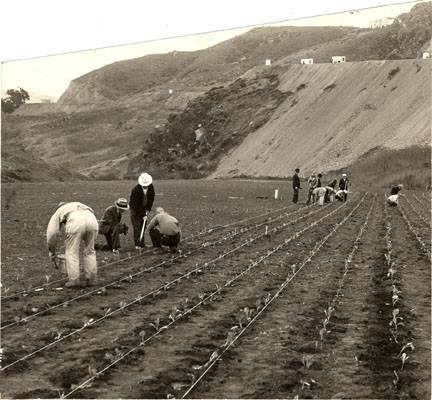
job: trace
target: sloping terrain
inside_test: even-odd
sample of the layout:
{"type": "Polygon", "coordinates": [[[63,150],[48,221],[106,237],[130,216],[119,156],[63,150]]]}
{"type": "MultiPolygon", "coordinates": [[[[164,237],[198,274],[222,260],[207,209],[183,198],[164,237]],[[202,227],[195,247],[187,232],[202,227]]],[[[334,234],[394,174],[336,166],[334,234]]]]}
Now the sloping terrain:
{"type": "Polygon", "coordinates": [[[36,157],[31,153],[18,146],[11,146],[6,150],[2,149],[1,156],[2,160],[1,167],[1,182],[29,181],[47,182],[54,181],[73,181],[86,180],[87,177],[78,173],[69,170],[61,166],[51,165],[44,161],[36,157]]]}
{"type": "Polygon", "coordinates": [[[332,170],[347,166],[373,148],[380,147],[399,149],[414,145],[426,145],[430,144],[431,118],[431,77],[429,60],[407,60],[403,61],[373,61],[332,65],[328,64],[303,66],[294,64],[282,74],[279,89],[284,92],[296,92],[279,106],[267,123],[246,137],[244,141],[222,160],[212,177],[247,175],[252,176],[289,176],[296,167],[301,167],[303,173],[332,170]]]}
{"type": "Polygon", "coordinates": [[[59,103],[90,103],[109,100],[113,101],[119,98],[145,92],[160,87],[167,90],[169,86],[177,91],[200,86],[209,87],[221,84],[236,78],[254,66],[262,64],[269,58],[276,60],[306,47],[317,46],[329,41],[345,37],[347,34],[361,32],[360,28],[334,27],[268,27],[254,29],[244,34],[206,49],[193,52],[173,52],[166,54],[154,54],[135,59],[122,61],[111,64],[82,76],[72,81],[70,86],[59,99],[59,103]]]}
{"type": "MultiPolygon", "coordinates": [[[[281,128],[290,133],[290,141],[300,134],[302,144],[306,138],[302,131],[312,129],[319,133],[323,125],[325,140],[335,140],[332,147],[326,142],[332,162],[325,168],[336,169],[353,161],[369,149],[383,145],[399,148],[408,145],[414,135],[414,143],[424,143],[424,137],[417,138],[417,132],[424,132],[425,118],[424,106],[417,108],[412,87],[428,83],[425,77],[427,65],[417,60],[411,69],[396,70],[389,80],[387,66],[371,62],[357,65],[351,61],[416,58],[429,48],[432,31],[432,7],[430,2],[415,5],[411,12],[400,16],[393,24],[382,29],[370,30],[341,27],[269,27],[256,29],[205,50],[151,55],[108,65],[74,80],[56,104],[25,104],[12,115],[2,116],[2,145],[5,163],[16,144],[37,159],[98,179],[119,179],[134,176],[139,170],[152,168],[159,177],[186,177],[207,176],[215,170],[222,156],[226,156],[214,176],[228,176],[250,174],[268,175],[269,161],[259,165],[264,159],[277,154],[274,143],[267,149],[267,143],[273,140],[272,133],[261,134],[281,128]],[[380,137],[379,142],[368,145],[356,143],[352,155],[347,154],[346,145],[351,142],[351,137],[367,128],[380,137]],[[407,93],[415,113],[401,112],[387,125],[387,115],[393,111],[387,104],[387,98],[401,98],[397,106],[403,105],[407,93]],[[199,123],[208,134],[198,146],[190,142],[199,123]],[[329,65],[332,55],[346,55],[349,64],[337,66],[329,65]],[[255,162],[230,160],[231,156],[245,151],[255,162]],[[306,69],[299,65],[299,59],[312,56],[316,64],[306,69]],[[396,136],[392,140],[387,132],[396,128],[396,136]],[[272,67],[265,67],[263,61],[272,59],[272,67]],[[340,109],[345,101],[355,104],[340,109]],[[244,141],[240,151],[231,152],[244,141]],[[253,143],[263,147],[257,153],[253,143]],[[375,123],[366,123],[370,116],[375,123]],[[252,164],[244,169],[242,163],[252,164]],[[311,123],[319,117],[323,121],[311,123]],[[323,103],[328,111],[318,105],[323,103]],[[337,123],[340,113],[342,122],[337,123]]],[[[314,151],[304,150],[300,145],[296,158],[307,170],[320,167],[323,157],[311,162],[317,151],[313,142],[314,151]]],[[[286,173],[276,156],[277,169],[269,175],[286,173]]],[[[429,101],[422,86],[417,101],[429,101]]],[[[279,132],[276,140],[285,140],[279,132]]]]}

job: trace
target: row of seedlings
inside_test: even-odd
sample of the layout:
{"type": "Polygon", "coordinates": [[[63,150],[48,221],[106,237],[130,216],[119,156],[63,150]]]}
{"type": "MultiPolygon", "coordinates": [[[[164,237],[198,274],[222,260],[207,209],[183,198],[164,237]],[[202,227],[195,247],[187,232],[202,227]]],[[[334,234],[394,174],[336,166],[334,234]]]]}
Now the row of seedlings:
{"type": "MultiPolygon", "coordinates": [[[[194,253],[192,250],[178,256],[172,257],[148,268],[142,269],[137,272],[128,274],[119,279],[95,289],[91,290],[67,300],[54,305],[48,305],[43,309],[34,308],[33,314],[28,315],[24,317],[15,316],[14,321],[2,326],[0,331],[14,326],[19,324],[26,323],[30,320],[58,308],[63,307],[77,300],[96,294],[100,295],[106,293],[107,288],[114,287],[121,283],[132,283],[134,278],[150,272],[163,266],[168,266],[177,260],[186,258],[194,253]]],[[[202,248],[219,245],[231,239],[235,236],[253,229],[260,227],[265,226],[265,232],[258,235],[247,240],[240,245],[213,260],[206,264],[210,264],[235,252],[261,238],[268,235],[273,232],[276,232],[307,217],[312,216],[322,210],[316,210],[310,212],[270,230],[268,228],[267,222],[256,225],[252,228],[244,228],[247,229],[229,236],[225,236],[218,240],[213,242],[206,242],[202,244],[202,248]]],[[[290,216],[300,210],[285,214],[284,217],[290,216]]],[[[283,217],[278,217],[271,222],[275,222],[283,217]]]]}
{"type": "Polygon", "coordinates": [[[423,251],[427,258],[431,261],[431,256],[430,245],[428,246],[425,242],[422,237],[419,229],[413,226],[407,217],[402,207],[398,207],[400,213],[402,216],[407,226],[410,231],[414,236],[421,247],[423,251]]]}
{"type": "Polygon", "coordinates": [[[394,387],[398,388],[400,378],[399,375],[404,368],[404,366],[409,357],[407,353],[408,350],[412,351],[415,349],[411,340],[406,342],[405,344],[401,343],[402,338],[401,329],[404,325],[403,318],[400,314],[400,309],[398,305],[402,297],[402,291],[399,285],[397,266],[393,259],[393,247],[391,238],[392,234],[392,226],[387,207],[384,207],[385,237],[386,246],[384,255],[385,259],[385,263],[387,270],[387,277],[390,281],[392,289],[392,299],[391,297],[392,310],[391,319],[389,323],[389,331],[391,336],[390,340],[394,342],[395,346],[401,348],[396,356],[397,356],[401,363],[399,370],[394,369],[393,372],[394,376],[393,383],[394,387]]]}
{"type": "MultiPolygon", "coordinates": [[[[54,341],[47,344],[16,360],[0,369],[1,372],[23,361],[28,359],[41,352],[50,348],[64,340],[82,332],[82,331],[99,323],[115,314],[121,313],[127,308],[140,303],[145,299],[149,297],[156,297],[164,291],[166,291],[178,284],[184,279],[187,280],[194,274],[202,274],[203,270],[212,266],[212,265],[238,250],[267,235],[284,229],[288,224],[284,223],[255,237],[244,242],[235,248],[225,253],[221,254],[215,258],[186,272],[186,273],[172,280],[149,292],[128,301],[125,300],[120,302],[119,307],[113,309],[109,308],[105,311],[104,315],[96,319],[92,318],[83,322],[83,326],[70,332],[55,330],[52,335],[54,337],[54,341]]],[[[283,242],[284,245],[290,242],[317,224],[316,220],[309,225],[293,235],[288,239],[283,242]]],[[[335,213],[341,208],[345,206],[345,202],[332,211],[319,219],[318,222],[322,221],[335,213]]],[[[297,222],[304,218],[320,211],[318,210],[299,217],[289,223],[297,222]]],[[[55,306],[51,309],[62,306],[84,296],[82,295],[55,306]]],[[[132,281],[132,274],[128,278],[132,281]]],[[[27,316],[26,320],[30,319],[27,316]]],[[[43,312],[39,312],[38,315],[43,312]]],[[[18,321],[21,323],[24,321],[18,321]]]]}
{"type": "MultiPolygon", "coordinates": [[[[93,381],[131,354],[138,351],[151,340],[180,320],[191,315],[194,310],[207,302],[218,300],[219,295],[236,281],[246,274],[253,268],[262,263],[273,254],[281,249],[307,231],[335,213],[347,204],[345,203],[324,216],[310,224],[301,230],[297,232],[262,256],[257,260],[250,263],[247,268],[237,274],[222,285],[217,285],[215,290],[207,294],[202,293],[197,296],[197,302],[189,308],[185,310],[185,306],[189,304],[189,299],[185,299],[182,305],[172,310],[163,323],[159,316],[151,325],[155,332],[146,338],[146,333],[145,329],[140,331],[140,339],[139,344],[117,358],[105,367],[95,373],[90,377],[74,387],[70,392],[64,395],[65,398],[69,397],[77,391],[89,387],[93,381]]],[[[248,319],[252,317],[252,309],[242,311],[248,319]]],[[[262,304],[267,304],[270,300],[270,293],[262,300],[262,304]]],[[[356,210],[364,199],[364,197],[355,208],[356,210]]],[[[349,216],[355,211],[350,212],[349,216]]],[[[311,257],[313,256],[314,252],[312,252],[311,257]]]]}
{"type": "Polygon", "coordinates": [[[203,365],[198,368],[194,369],[192,382],[183,394],[181,398],[186,398],[222,357],[241,337],[246,331],[266,310],[282,293],[287,286],[312,259],[320,250],[324,245],[336,232],[352,215],[360,206],[363,202],[367,193],[359,202],[340,222],[336,223],[330,231],[321,241],[317,243],[309,254],[299,267],[291,266],[291,272],[281,284],[276,292],[272,296],[269,292],[259,300],[254,306],[248,307],[244,307],[238,311],[235,317],[238,324],[233,326],[227,330],[227,336],[225,342],[216,350],[212,353],[208,361],[203,365]]]}
{"type": "MultiPolygon", "coordinates": [[[[45,276],[46,283],[38,283],[35,287],[32,279],[24,290],[17,292],[8,294],[11,288],[4,287],[2,291],[6,295],[1,297],[2,301],[9,300],[7,299],[15,298],[20,295],[24,297],[31,293],[35,293],[43,291],[47,287],[65,282],[68,278],[62,278],[55,280],[51,280],[52,276],[47,274],[45,276]]],[[[193,239],[230,227],[259,218],[268,216],[286,209],[289,207],[284,207],[279,209],[268,212],[224,225],[202,230],[185,238],[183,241],[186,243],[190,243],[193,239]]],[[[101,270],[136,258],[141,256],[150,254],[153,250],[151,249],[146,251],[141,251],[137,254],[131,255],[129,252],[127,257],[121,258],[106,264],[98,268],[101,270]]],[[[226,236],[232,237],[237,234],[237,229],[234,229],[234,231],[229,233],[226,236]]],[[[204,248],[210,245],[206,241],[202,245],[204,248]]],[[[54,288],[57,290],[61,290],[63,288],[54,288]]],[[[303,209],[303,207],[295,211],[303,209]]],[[[240,230],[240,234],[244,231],[240,230]]],[[[19,278],[17,275],[17,281],[19,278]]]]}

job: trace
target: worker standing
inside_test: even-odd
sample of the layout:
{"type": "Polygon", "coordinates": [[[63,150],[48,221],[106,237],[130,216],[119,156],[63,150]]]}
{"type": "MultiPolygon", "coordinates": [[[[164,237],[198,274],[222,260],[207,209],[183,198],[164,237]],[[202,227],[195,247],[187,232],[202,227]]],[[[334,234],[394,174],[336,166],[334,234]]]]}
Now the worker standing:
{"type": "Polygon", "coordinates": [[[313,195],[313,191],[317,186],[317,179],[315,173],[312,173],[308,180],[309,189],[308,194],[308,198],[306,204],[307,205],[309,205],[312,198],[313,204],[314,202],[313,195]]]}
{"type": "Polygon", "coordinates": [[[298,175],[301,169],[297,168],[296,167],[295,172],[292,178],[293,194],[293,202],[295,205],[298,201],[299,191],[301,189],[300,184],[300,179],[298,175]]]}
{"type": "Polygon", "coordinates": [[[122,233],[126,235],[128,231],[128,227],[123,223],[121,223],[122,215],[125,211],[129,210],[128,201],[124,198],[119,198],[114,205],[110,206],[105,210],[101,221],[99,227],[99,233],[104,235],[107,241],[108,248],[113,251],[114,254],[118,254],[118,250],[120,247],[120,234],[122,233]]]}
{"type": "Polygon", "coordinates": [[[150,236],[154,247],[160,247],[163,245],[169,246],[170,249],[173,253],[177,251],[177,247],[180,241],[181,232],[178,220],[174,217],[170,215],[161,207],[156,207],[156,214],[150,222],[148,226],[150,236]]]}
{"type": "Polygon", "coordinates": [[[136,250],[145,247],[144,232],[146,228],[148,215],[152,208],[155,196],[154,187],[152,183],[152,177],[147,173],[142,173],[138,179],[138,184],[132,189],[129,202],[131,222],[133,227],[134,241],[136,250]]]}
{"type": "Polygon", "coordinates": [[[343,172],[342,177],[339,182],[339,187],[340,191],[343,191],[343,201],[347,201],[347,197],[349,188],[349,181],[346,174],[344,173],[343,172]]]}
{"type": "Polygon", "coordinates": [[[93,211],[91,208],[79,202],[72,202],[68,203],[60,203],[49,221],[47,229],[47,244],[50,258],[54,261],[56,256],[56,246],[59,232],[64,232],[65,236],[65,248],[66,268],[69,280],[65,285],[67,287],[75,287],[80,286],[79,252],[81,241],[84,242],[83,257],[83,265],[87,285],[92,285],[96,283],[97,268],[96,255],[94,248],[94,244],[98,231],[98,223],[93,211]]]}

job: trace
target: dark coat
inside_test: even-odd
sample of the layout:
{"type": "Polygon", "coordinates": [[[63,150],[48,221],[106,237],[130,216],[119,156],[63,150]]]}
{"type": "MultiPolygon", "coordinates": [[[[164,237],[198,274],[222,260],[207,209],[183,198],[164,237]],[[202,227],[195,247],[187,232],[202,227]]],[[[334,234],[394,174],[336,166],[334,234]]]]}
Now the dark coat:
{"type": "Polygon", "coordinates": [[[292,178],[292,183],[293,189],[299,189],[300,187],[300,179],[298,175],[296,174],[294,174],[292,178]]]}
{"type": "Polygon", "coordinates": [[[102,219],[99,223],[99,233],[106,234],[113,228],[118,225],[121,221],[122,215],[115,205],[108,207],[104,212],[102,219]]]}
{"type": "Polygon", "coordinates": [[[339,189],[342,190],[348,190],[348,186],[349,182],[348,178],[341,178],[339,182],[339,189]]]}
{"type": "Polygon", "coordinates": [[[391,190],[390,195],[394,195],[398,194],[401,189],[399,186],[392,186],[391,190]]]}
{"type": "Polygon", "coordinates": [[[147,190],[147,194],[145,197],[143,189],[141,185],[137,184],[132,190],[131,192],[129,204],[131,212],[132,213],[137,216],[144,216],[147,212],[151,211],[153,205],[155,194],[153,184],[149,185],[147,190]]]}

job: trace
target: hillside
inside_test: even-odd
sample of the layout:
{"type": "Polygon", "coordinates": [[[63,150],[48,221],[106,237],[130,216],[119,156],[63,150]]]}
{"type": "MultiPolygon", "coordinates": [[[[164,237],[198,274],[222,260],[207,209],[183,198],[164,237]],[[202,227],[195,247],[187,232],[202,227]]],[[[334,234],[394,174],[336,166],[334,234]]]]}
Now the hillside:
{"type": "Polygon", "coordinates": [[[139,58],[114,63],[84,75],[72,81],[70,86],[60,98],[58,103],[87,103],[113,101],[120,98],[154,90],[159,87],[164,89],[173,88],[175,92],[180,91],[186,91],[190,88],[199,87],[209,87],[222,84],[236,78],[254,66],[262,64],[269,58],[275,60],[307,47],[320,45],[326,42],[344,37],[348,34],[362,31],[357,28],[335,27],[269,27],[254,29],[244,34],[206,49],[193,52],[177,52],[149,55],[139,58]]]}
{"type": "MultiPolygon", "coordinates": [[[[414,142],[424,143],[425,112],[423,106],[417,107],[411,88],[418,87],[420,98],[425,98],[428,64],[420,60],[412,61],[412,69],[406,66],[410,61],[399,61],[401,66],[366,60],[417,58],[431,45],[432,21],[431,3],[420,3],[410,13],[400,16],[393,24],[382,29],[371,30],[335,27],[274,27],[258,28],[205,50],[152,55],[111,64],[75,79],[56,104],[25,104],[12,115],[2,116],[2,147],[6,163],[15,145],[47,163],[97,179],[120,179],[134,176],[141,170],[151,168],[157,177],[188,177],[287,174],[278,164],[274,170],[264,158],[279,154],[272,140],[303,142],[307,139],[303,131],[313,129],[332,143],[321,143],[330,153],[329,169],[347,165],[375,146],[405,147],[413,136],[414,142]],[[355,133],[363,132],[366,128],[381,143],[368,145],[354,140],[355,148],[351,155],[345,151],[355,133]],[[403,112],[393,117],[389,104],[399,108],[409,94],[414,113],[403,112]],[[349,63],[335,67],[329,63],[332,55],[345,55],[349,63]],[[200,123],[207,134],[199,144],[194,144],[194,132],[200,123]],[[299,59],[313,57],[316,65],[301,67],[299,59]],[[272,136],[279,128],[277,122],[291,136],[272,136]],[[387,78],[389,70],[400,68],[391,80],[387,78]],[[397,137],[391,139],[388,129],[395,129],[397,137]],[[273,61],[271,67],[264,66],[264,61],[269,58],[273,61]],[[253,159],[245,161],[241,156],[243,152],[253,159]]],[[[311,161],[320,150],[306,151],[305,160],[299,158],[304,152],[300,145],[295,161],[304,163],[305,171],[320,167],[324,156],[319,155],[316,161],[311,161]]],[[[281,142],[279,148],[290,148],[281,142]]]]}
{"type": "Polygon", "coordinates": [[[375,61],[330,65],[292,66],[282,74],[279,89],[284,92],[292,91],[297,93],[283,102],[266,124],[252,133],[228,155],[222,159],[212,177],[241,175],[287,176],[299,165],[306,174],[315,170],[326,171],[347,166],[374,147],[399,149],[414,145],[428,145],[430,141],[431,121],[430,117],[431,103],[431,85],[430,60],[400,61],[375,61]]]}

